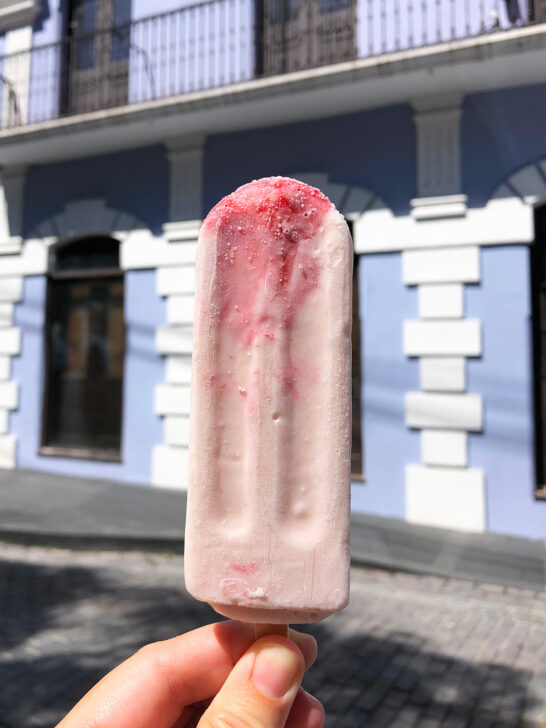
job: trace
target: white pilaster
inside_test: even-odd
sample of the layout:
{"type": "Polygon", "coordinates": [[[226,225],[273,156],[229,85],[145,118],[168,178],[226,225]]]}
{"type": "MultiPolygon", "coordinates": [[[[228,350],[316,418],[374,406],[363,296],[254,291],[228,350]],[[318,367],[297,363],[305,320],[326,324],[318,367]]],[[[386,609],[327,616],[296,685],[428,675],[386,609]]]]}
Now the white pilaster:
{"type": "Polygon", "coordinates": [[[170,221],[176,221],[199,220],[202,215],[202,168],[204,144],[204,137],[200,135],[193,135],[179,139],[169,140],[166,145],[170,168],[170,221]]]}
{"type": "Polygon", "coordinates": [[[154,451],[152,480],[155,485],[186,489],[189,439],[189,414],[195,267],[195,260],[202,207],[202,167],[204,138],[200,135],[166,142],[170,169],[170,222],[164,225],[164,250],[161,264],[157,269],[157,293],[167,299],[167,325],[159,327],[156,332],[156,350],[166,358],[166,384],[157,386],[155,394],[155,413],[164,418],[164,444],[156,447],[154,451]]]}
{"type": "Polygon", "coordinates": [[[417,142],[417,184],[418,198],[435,199],[459,194],[461,186],[460,136],[461,96],[457,94],[428,97],[414,100],[413,103],[417,142]]]}
{"type": "Polygon", "coordinates": [[[406,517],[411,521],[427,525],[475,531],[485,530],[486,524],[484,476],[482,472],[468,467],[468,433],[480,431],[483,426],[483,404],[481,394],[466,392],[466,358],[480,356],[482,351],[481,321],[465,318],[465,284],[478,284],[481,276],[479,246],[483,233],[482,227],[467,219],[466,197],[461,192],[460,137],[461,97],[453,95],[416,100],[413,104],[417,141],[417,198],[411,201],[411,223],[407,223],[406,244],[402,253],[402,276],[404,283],[418,288],[419,320],[405,320],[403,334],[405,355],[420,358],[420,376],[421,392],[407,392],[405,396],[405,418],[407,427],[421,430],[421,465],[409,465],[406,469],[406,517]],[[451,236],[457,244],[444,246],[451,236]],[[468,230],[466,239],[456,231],[468,230]]]}
{"type": "Polygon", "coordinates": [[[8,31],[5,35],[5,59],[2,74],[5,80],[2,86],[2,128],[13,128],[26,123],[28,116],[28,108],[31,56],[30,51],[32,44],[32,25],[27,25],[8,31]]]}

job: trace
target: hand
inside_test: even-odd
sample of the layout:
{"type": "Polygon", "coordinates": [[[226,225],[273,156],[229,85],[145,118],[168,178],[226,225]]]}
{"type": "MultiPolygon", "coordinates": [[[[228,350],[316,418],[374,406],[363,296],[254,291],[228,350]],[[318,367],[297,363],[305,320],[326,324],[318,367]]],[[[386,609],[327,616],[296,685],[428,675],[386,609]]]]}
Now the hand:
{"type": "Polygon", "coordinates": [[[204,627],[169,640],[147,645],[108,674],[83,697],[56,728],[196,728],[322,728],[325,719],[322,705],[300,687],[304,671],[312,665],[318,653],[314,637],[290,630],[290,639],[278,636],[266,636],[255,642],[253,626],[227,621],[204,627]]]}

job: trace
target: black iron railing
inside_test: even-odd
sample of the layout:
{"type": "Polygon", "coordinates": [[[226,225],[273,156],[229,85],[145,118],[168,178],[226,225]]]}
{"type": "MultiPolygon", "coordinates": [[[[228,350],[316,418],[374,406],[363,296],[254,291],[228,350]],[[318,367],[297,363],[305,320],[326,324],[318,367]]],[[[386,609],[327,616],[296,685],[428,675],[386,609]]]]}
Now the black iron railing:
{"type": "Polygon", "coordinates": [[[269,75],[279,74],[502,31],[530,23],[546,22],[546,0],[208,0],[157,16],[120,23],[86,32],[72,24],[70,34],[60,42],[33,48],[29,51],[0,57],[1,127],[8,128],[52,120],[65,116],[146,102],[234,84],[269,75]]]}

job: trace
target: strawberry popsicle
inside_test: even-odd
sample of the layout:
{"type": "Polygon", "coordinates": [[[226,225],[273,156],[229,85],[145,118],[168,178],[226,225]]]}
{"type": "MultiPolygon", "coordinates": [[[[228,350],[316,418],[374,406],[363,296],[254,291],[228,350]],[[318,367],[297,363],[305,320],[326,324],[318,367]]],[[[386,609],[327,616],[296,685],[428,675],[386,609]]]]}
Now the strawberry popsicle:
{"type": "Polygon", "coordinates": [[[275,624],[315,622],[345,607],[349,597],[349,539],[350,473],[352,242],[344,218],[320,191],[292,179],[276,177],[250,182],[219,202],[204,220],[198,242],[190,428],[190,463],[185,552],[185,578],[188,591],[224,616],[249,622],[275,624]]]}

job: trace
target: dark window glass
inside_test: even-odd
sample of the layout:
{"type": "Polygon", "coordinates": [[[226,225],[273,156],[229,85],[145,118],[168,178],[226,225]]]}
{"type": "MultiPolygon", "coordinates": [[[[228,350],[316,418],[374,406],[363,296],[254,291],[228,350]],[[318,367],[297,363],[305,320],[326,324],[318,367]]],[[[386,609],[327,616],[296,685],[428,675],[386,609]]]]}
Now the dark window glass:
{"type": "Polygon", "coordinates": [[[300,9],[300,0],[269,0],[269,21],[273,23],[284,22],[290,21],[297,17],[300,9]]]}
{"type": "Polygon", "coordinates": [[[92,239],[86,238],[69,243],[58,247],[55,255],[54,268],[57,272],[70,270],[119,268],[119,245],[118,241],[108,238],[97,237],[92,239]]]}
{"type": "Polygon", "coordinates": [[[531,251],[532,289],[532,304],[534,359],[535,422],[536,477],[540,496],[546,494],[546,205],[535,212],[535,224],[536,236],[531,251]]]}
{"type": "Polygon", "coordinates": [[[352,7],[354,0],[319,0],[320,13],[326,13],[335,12],[341,10],[345,10],[352,7]]]}
{"type": "Polygon", "coordinates": [[[97,0],[79,0],[76,6],[73,21],[75,25],[74,31],[77,36],[84,36],[77,43],[77,67],[81,70],[93,67],[95,60],[95,39],[93,35],[97,22],[97,0]]]}
{"type": "Polygon", "coordinates": [[[362,407],[361,403],[362,393],[362,373],[361,350],[360,321],[359,270],[359,256],[355,255],[353,271],[353,308],[352,331],[352,437],[351,470],[353,477],[362,478],[364,474],[364,459],[362,429],[362,407]]]}
{"type": "Polygon", "coordinates": [[[124,278],[118,267],[118,242],[102,238],[89,238],[61,247],[57,252],[55,269],[50,276],[47,330],[47,371],[43,445],[46,451],[62,450],[63,454],[118,459],[121,442],[123,372],[125,347],[124,322],[124,278]]]}
{"type": "Polygon", "coordinates": [[[118,61],[127,59],[129,55],[130,45],[130,28],[129,24],[131,19],[131,0],[114,0],[113,7],[113,20],[111,61],[118,61]]]}

